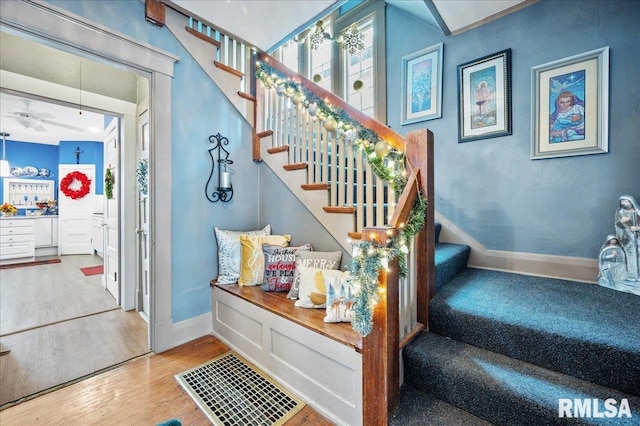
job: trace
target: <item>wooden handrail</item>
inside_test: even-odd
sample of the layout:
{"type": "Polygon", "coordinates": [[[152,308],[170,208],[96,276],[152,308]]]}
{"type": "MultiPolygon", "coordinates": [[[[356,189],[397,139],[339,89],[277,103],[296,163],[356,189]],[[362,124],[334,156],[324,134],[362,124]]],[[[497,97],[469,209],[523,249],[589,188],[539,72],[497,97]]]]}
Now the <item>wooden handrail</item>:
{"type": "Polygon", "coordinates": [[[405,147],[405,139],[387,126],[355,108],[339,97],[299,74],[294,72],[274,58],[265,53],[259,54],[260,60],[282,73],[295,82],[301,84],[307,89],[325,101],[325,103],[332,105],[341,109],[364,127],[373,131],[381,138],[389,144],[400,151],[404,151],[405,147]]]}
{"type": "MultiPolygon", "coordinates": [[[[389,264],[388,270],[379,270],[378,280],[382,295],[373,312],[373,331],[362,339],[362,367],[363,375],[362,392],[363,396],[362,425],[374,425],[387,426],[389,418],[396,406],[399,393],[399,287],[398,260],[394,259],[389,264]]],[[[384,246],[398,231],[394,228],[366,228],[363,232],[365,239],[384,246]]]]}

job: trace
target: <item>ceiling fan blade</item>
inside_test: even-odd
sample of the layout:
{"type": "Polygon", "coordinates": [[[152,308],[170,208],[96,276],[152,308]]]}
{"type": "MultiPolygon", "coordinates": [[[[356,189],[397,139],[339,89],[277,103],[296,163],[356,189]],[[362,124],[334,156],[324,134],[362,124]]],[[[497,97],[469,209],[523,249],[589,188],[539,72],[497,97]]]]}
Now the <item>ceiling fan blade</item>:
{"type": "Polygon", "coordinates": [[[37,112],[31,111],[30,113],[30,117],[36,119],[40,120],[45,119],[53,119],[56,117],[55,116],[49,113],[43,112],[37,112]]]}
{"type": "Polygon", "coordinates": [[[82,128],[62,123],[44,119],[40,121],[44,122],[43,123],[51,125],[68,129],[80,132],[82,132],[85,130],[82,128]]]}
{"type": "Polygon", "coordinates": [[[27,129],[31,128],[35,128],[36,126],[41,125],[39,121],[34,119],[21,116],[15,114],[14,118],[17,122],[27,129]]]}

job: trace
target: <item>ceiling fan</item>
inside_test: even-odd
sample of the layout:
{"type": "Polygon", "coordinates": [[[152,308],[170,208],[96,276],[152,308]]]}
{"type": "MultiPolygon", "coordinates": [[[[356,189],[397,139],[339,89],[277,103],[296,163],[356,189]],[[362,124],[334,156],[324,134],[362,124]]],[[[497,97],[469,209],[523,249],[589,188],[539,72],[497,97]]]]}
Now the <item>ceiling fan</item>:
{"type": "Polygon", "coordinates": [[[12,117],[20,124],[27,129],[33,129],[36,131],[42,132],[47,131],[46,125],[51,125],[64,128],[75,131],[81,132],[85,129],[55,121],[54,122],[55,116],[46,112],[38,112],[31,109],[33,101],[29,99],[21,99],[21,101],[26,107],[15,110],[7,115],[12,117]]]}

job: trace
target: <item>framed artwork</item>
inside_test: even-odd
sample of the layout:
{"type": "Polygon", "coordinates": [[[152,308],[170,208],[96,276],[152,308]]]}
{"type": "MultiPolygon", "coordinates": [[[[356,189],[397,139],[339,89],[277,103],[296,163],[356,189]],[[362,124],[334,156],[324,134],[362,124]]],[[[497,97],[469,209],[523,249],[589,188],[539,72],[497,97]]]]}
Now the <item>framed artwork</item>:
{"type": "Polygon", "coordinates": [[[511,115],[511,68],[510,64],[511,54],[511,49],[507,49],[458,66],[458,90],[459,106],[458,110],[459,118],[459,142],[464,142],[508,135],[512,134],[511,115]]]}
{"type": "Polygon", "coordinates": [[[402,108],[402,125],[439,118],[442,116],[441,108],[442,100],[442,71],[443,43],[440,43],[403,57],[402,108]]]}
{"type": "Polygon", "coordinates": [[[609,60],[609,48],[605,47],[538,66],[532,68],[532,140],[531,159],[537,159],[604,153],[608,153],[609,60]]]}

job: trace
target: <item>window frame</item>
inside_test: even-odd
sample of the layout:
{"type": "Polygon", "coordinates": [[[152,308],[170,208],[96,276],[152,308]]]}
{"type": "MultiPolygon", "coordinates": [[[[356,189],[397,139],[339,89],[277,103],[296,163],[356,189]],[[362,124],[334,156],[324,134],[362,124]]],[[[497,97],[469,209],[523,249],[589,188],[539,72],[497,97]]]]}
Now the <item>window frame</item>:
{"type": "MultiPolygon", "coordinates": [[[[385,123],[387,119],[386,72],[386,7],[384,2],[368,0],[341,15],[339,8],[320,20],[332,22],[332,37],[336,36],[354,24],[359,26],[363,21],[371,20],[374,36],[373,50],[374,62],[373,70],[374,74],[374,111],[376,120],[385,123]]],[[[332,82],[330,91],[343,99],[347,100],[348,93],[346,83],[348,78],[346,60],[348,53],[344,51],[338,43],[332,43],[331,78],[332,82]]],[[[298,68],[297,72],[312,80],[311,69],[311,58],[312,50],[310,41],[306,40],[303,44],[294,44],[298,49],[298,68]]],[[[282,53],[285,48],[283,43],[272,52],[273,56],[278,60],[282,60],[282,53]]],[[[313,27],[318,19],[316,19],[305,28],[313,27]]]]}

